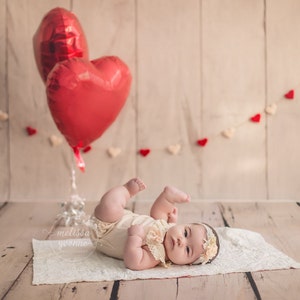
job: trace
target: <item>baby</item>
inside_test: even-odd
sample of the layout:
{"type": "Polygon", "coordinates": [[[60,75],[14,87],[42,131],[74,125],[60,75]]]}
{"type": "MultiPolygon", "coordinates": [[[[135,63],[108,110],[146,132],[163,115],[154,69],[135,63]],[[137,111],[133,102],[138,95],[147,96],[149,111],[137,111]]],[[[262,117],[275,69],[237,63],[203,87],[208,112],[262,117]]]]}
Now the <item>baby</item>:
{"type": "Polygon", "coordinates": [[[192,264],[205,264],[210,262],[218,255],[219,249],[219,242],[218,237],[214,229],[206,224],[197,223],[176,225],[178,211],[174,204],[189,202],[191,198],[183,192],[173,187],[167,186],[154,202],[150,212],[150,216],[144,215],[139,215],[125,209],[125,207],[129,199],[146,188],[145,184],[139,179],[135,178],[130,180],[124,185],[113,188],[103,195],[99,204],[95,207],[94,215],[91,219],[91,238],[98,251],[115,258],[123,259],[126,267],[133,270],[142,270],[152,268],[159,264],[166,266],[170,263],[181,265],[192,264]]]}

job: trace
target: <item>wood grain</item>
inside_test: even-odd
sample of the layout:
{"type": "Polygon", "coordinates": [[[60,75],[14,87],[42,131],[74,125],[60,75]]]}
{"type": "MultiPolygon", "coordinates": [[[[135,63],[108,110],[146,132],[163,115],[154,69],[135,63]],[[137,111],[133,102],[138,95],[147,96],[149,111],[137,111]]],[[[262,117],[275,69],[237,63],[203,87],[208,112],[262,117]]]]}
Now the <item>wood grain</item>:
{"type": "MultiPolygon", "coordinates": [[[[25,203],[9,203],[0,210],[0,247],[1,251],[0,264],[0,268],[5,271],[0,273],[0,297],[2,298],[16,282],[19,276],[24,270],[29,268],[31,273],[32,266],[30,262],[32,258],[32,251],[31,242],[32,238],[41,239],[46,238],[48,235],[54,220],[59,210],[57,205],[53,204],[25,203]]],[[[32,277],[30,276],[25,280],[27,288],[26,289],[30,288],[32,277]]]]}
{"type": "MultiPolygon", "coordinates": [[[[224,217],[230,226],[233,227],[248,229],[261,233],[265,240],[275,247],[299,262],[300,260],[299,250],[300,244],[300,235],[299,231],[300,221],[300,207],[295,203],[245,203],[241,204],[235,203],[233,204],[223,204],[222,207],[224,217]]],[[[295,270],[288,270],[272,271],[256,272],[252,274],[262,299],[298,299],[299,295],[299,291],[300,269],[295,270]]]]}

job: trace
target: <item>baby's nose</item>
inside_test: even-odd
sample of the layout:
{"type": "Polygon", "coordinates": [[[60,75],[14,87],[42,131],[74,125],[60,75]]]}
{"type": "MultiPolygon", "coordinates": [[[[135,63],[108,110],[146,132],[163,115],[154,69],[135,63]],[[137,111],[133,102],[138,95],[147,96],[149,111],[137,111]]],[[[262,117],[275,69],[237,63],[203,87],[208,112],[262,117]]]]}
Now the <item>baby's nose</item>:
{"type": "Polygon", "coordinates": [[[183,246],[184,244],[183,240],[180,238],[177,239],[178,246],[183,246]]]}

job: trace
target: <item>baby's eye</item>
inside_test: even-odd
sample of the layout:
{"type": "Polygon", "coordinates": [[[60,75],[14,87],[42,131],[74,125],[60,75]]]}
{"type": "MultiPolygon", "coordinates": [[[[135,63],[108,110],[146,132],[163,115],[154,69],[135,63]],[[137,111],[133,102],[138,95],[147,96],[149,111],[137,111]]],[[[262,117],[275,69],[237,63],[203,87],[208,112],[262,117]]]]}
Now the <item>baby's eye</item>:
{"type": "Polygon", "coordinates": [[[187,245],[186,250],[186,251],[189,256],[190,250],[190,249],[187,245]]]}
{"type": "Polygon", "coordinates": [[[187,237],[188,233],[186,229],[184,231],[184,237],[187,237]]]}

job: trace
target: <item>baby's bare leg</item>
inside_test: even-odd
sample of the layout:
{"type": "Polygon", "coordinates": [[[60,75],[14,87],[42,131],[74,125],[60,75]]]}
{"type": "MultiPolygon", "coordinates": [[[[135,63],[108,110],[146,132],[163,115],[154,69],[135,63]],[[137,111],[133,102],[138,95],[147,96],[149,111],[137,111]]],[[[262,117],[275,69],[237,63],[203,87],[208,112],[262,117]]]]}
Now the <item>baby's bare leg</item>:
{"type": "Polygon", "coordinates": [[[124,213],[124,209],[128,200],[139,192],[145,189],[145,185],[139,178],[135,178],[130,180],[124,185],[113,188],[103,195],[99,203],[96,207],[94,213],[95,216],[102,221],[111,223],[117,221],[121,219],[124,213]]]}

